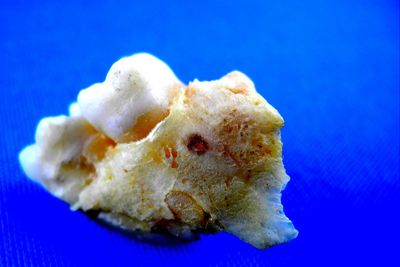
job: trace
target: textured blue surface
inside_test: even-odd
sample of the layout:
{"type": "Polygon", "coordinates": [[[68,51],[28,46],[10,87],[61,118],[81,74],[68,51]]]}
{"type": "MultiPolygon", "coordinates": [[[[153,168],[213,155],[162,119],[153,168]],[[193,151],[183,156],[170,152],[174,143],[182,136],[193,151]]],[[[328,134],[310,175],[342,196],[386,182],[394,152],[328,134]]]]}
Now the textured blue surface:
{"type": "Polygon", "coordinates": [[[400,201],[399,162],[399,2],[394,0],[357,1],[353,0],[253,1],[201,1],[197,2],[159,1],[92,1],[25,1],[0,0],[0,117],[1,121],[0,160],[0,266],[148,266],[165,265],[184,266],[399,266],[399,207],[400,201]],[[221,234],[203,237],[200,241],[184,245],[158,246],[138,242],[95,223],[80,213],[70,211],[66,205],[25,178],[18,165],[17,154],[23,146],[33,142],[34,130],[40,117],[66,113],[68,104],[74,100],[79,90],[103,79],[110,65],[120,57],[139,51],[151,52],[168,62],[182,80],[187,82],[194,78],[215,79],[234,69],[244,71],[253,79],[258,89],[281,113],[287,122],[283,132],[285,166],[292,179],[283,195],[285,210],[300,232],[299,237],[291,242],[262,252],[227,234],[221,234]]]}

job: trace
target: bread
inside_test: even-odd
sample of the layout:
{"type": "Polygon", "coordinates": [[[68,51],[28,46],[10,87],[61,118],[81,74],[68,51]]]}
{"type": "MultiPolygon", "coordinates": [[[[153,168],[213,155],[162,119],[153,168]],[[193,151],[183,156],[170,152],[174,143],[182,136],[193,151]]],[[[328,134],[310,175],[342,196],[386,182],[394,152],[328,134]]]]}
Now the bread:
{"type": "Polygon", "coordinates": [[[284,124],[282,117],[255,89],[253,82],[243,73],[236,71],[230,73],[218,80],[202,82],[195,80],[186,86],[178,80],[165,63],[147,54],[137,54],[114,63],[104,83],[85,89],[79,94],[78,101],[71,106],[69,116],[46,118],[40,122],[36,132],[36,143],[24,149],[20,155],[20,162],[27,176],[40,183],[54,195],[69,203],[73,209],[96,213],[99,218],[123,229],[151,236],[163,231],[182,239],[191,240],[200,232],[226,231],[258,248],[265,248],[294,239],[298,233],[289,219],[285,216],[281,202],[281,193],[289,179],[282,162],[282,144],[280,138],[280,130],[284,124]]]}

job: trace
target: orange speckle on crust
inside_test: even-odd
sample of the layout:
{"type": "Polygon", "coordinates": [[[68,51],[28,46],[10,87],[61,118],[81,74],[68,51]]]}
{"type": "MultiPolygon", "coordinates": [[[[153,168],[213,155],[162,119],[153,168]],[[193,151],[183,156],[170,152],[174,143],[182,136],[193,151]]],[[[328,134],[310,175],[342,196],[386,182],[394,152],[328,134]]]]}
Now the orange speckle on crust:
{"type": "Polygon", "coordinates": [[[269,149],[265,148],[261,150],[261,153],[264,155],[271,155],[272,153],[273,152],[269,149]]]}
{"type": "Polygon", "coordinates": [[[173,158],[177,158],[178,154],[176,150],[173,148],[171,148],[171,153],[173,158]]]}
{"type": "Polygon", "coordinates": [[[245,95],[249,92],[248,91],[244,84],[238,87],[232,88],[228,88],[228,90],[235,94],[241,94],[245,95]]]}
{"type": "Polygon", "coordinates": [[[171,155],[168,147],[164,147],[164,152],[165,156],[167,159],[171,157],[171,155]]]}
{"type": "Polygon", "coordinates": [[[194,88],[189,85],[189,86],[185,88],[185,94],[186,98],[191,98],[194,94],[195,92],[194,88]]]}
{"type": "Polygon", "coordinates": [[[177,162],[174,160],[176,159],[174,159],[171,164],[171,168],[177,168],[178,166],[177,162]]]}
{"type": "Polygon", "coordinates": [[[249,182],[251,178],[252,174],[251,175],[251,170],[247,170],[247,172],[244,176],[244,178],[243,178],[245,182],[249,182]]]}
{"type": "Polygon", "coordinates": [[[224,145],[224,155],[227,156],[232,159],[233,162],[238,166],[240,166],[240,162],[236,157],[234,154],[235,153],[232,153],[227,145],[224,145]]]}

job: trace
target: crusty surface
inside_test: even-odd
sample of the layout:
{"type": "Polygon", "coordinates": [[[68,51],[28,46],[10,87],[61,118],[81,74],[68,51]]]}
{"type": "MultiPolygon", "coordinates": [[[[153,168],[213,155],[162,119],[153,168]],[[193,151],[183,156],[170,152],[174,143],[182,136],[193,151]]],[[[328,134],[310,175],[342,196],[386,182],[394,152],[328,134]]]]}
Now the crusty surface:
{"type": "MultiPolygon", "coordinates": [[[[145,137],[139,140],[119,142],[110,138],[90,125],[80,112],[74,112],[75,116],[65,117],[63,124],[81,133],[79,141],[59,134],[51,138],[65,145],[52,147],[53,151],[47,153],[38,142],[21,153],[21,162],[28,176],[41,183],[52,193],[70,203],[74,209],[81,209],[85,211],[98,211],[103,219],[128,230],[150,232],[161,228],[179,237],[187,239],[195,232],[216,229],[231,233],[258,248],[264,248],[291,240],[297,236],[297,232],[288,218],[284,215],[280,199],[282,191],[289,179],[285,172],[282,161],[282,144],[280,140],[280,130],[284,122],[278,112],[257,93],[251,80],[241,72],[232,72],[218,80],[209,82],[200,82],[196,80],[185,87],[181,87],[174,97],[167,113],[145,137]],[[43,175],[46,164],[56,169],[47,177],[43,175]],[[49,155],[62,154],[59,160],[48,161],[49,155]],[[66,147],[78,147],[66,154],[66,147]],[[61,176],[64,183],[59,182],[61,176]],[[64,184],[72,184],[67,188],[64,184]]],[[[37,130],[54,136],[53,129],[49,126],[37,130]]]]}

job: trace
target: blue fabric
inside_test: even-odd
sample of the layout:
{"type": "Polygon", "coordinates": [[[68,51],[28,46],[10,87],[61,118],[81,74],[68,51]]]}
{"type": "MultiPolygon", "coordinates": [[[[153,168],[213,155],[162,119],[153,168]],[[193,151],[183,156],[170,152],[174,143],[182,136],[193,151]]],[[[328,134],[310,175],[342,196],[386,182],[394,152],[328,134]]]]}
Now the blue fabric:
{"type": "Polygon", "coordinates": [[[0,118],[1,122],[0,159],[0,266],[221,266],[399,266],[399,113],[399,1],[385,0],[219,1],[74,1],[39,1],[0,0],[0,118]],[[65,114],[69,103],[75,99],[79,90],[104,79],[108,69],[118,57],[140,51],[151,52],[166,61],[184,82],[194,79],[215,79],[234,69],[241,70],[250,76],[263,96],[280,111],[287,123],[282,133],[284,145],[284,162],[291,179],[282,197],[286,212],[300,232],[297,240],[264,251],[256,249],[227,234],[203,236],[201,240],[190,244],[164,246],[142,243],[97,224],[78,212],[71,212],[66,204],[51,196],[24,176],[17,161],[18,152],[26,145],[32,143],[37,122],[44,116],[65,114]]]}

